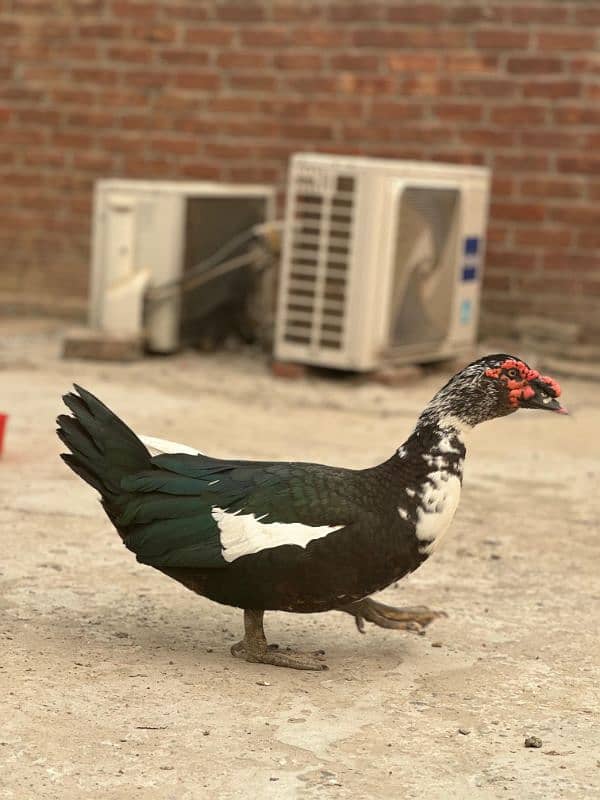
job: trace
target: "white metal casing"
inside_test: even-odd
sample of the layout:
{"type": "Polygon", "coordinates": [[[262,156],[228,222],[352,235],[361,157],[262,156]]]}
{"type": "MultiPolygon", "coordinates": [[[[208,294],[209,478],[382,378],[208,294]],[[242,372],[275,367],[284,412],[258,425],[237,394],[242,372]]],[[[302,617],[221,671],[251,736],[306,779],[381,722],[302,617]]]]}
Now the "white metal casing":
{"type": "Polygon", "coordinates": [[[289,176],[274,354],[280,359],[354,370],[372,370],[387,356],[398,362],[435,360],[456,355],[473,343],[476,337],[483,262],[483,248],[489,198],[490,171],[480,167],[298,153],[292,157],[289,176]],[[394,293],[401,299],[403,274],[402,265],[398,269],[398,232],[403,220],[402,203],[408,189],[443,191],[458,197],[444,247],[443,270],[438,274],[445,283],[443,316],[447,317],[443,335],[434,340],[425,335],[422,341],[395,342],[392,333],[396,323],[392,301],[394,293]],[[476,243],[476,253],[465,252],[476,243]]]}
{"type": "Polygon", "coordinates": [[[179,279],[184,271],[185,221],[188,201],[203,198],[264,199],[264,222],[274,218],[275,206],[275,191],[271,186],[204,182],[152,181],[121,179],[106,179],[95,182],[89,320],[92,327],[114,335],[137,336],[145,334],[147,345],[156,352],[172,352],[179,345],[180,297],[178,292],[160,303],[145,308],[144,295],[147,287],[155,288],[179,279]]]}

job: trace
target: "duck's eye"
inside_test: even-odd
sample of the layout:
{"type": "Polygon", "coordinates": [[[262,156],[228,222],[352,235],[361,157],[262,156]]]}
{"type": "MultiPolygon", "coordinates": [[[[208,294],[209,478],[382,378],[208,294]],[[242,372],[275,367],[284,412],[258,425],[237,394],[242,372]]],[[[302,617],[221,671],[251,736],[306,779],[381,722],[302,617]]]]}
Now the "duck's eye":
{"type": "Polygon", "coordinates": [[[520,376],[518,370],[514,368],[510,368],[512,369],[507,370],[506,374],[509,378],[513,379],[518,377],[520,376]]]}

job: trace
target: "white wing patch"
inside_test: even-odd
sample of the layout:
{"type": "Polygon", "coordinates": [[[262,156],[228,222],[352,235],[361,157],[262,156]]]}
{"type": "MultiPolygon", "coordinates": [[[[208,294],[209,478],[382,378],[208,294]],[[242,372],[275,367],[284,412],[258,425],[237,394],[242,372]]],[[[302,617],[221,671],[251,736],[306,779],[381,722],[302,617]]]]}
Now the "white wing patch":
{"type": "Polygon", "coordinates": [[[252,514],[245,514],[240,511],[231,512],[215,506],[211,513],[218,526],[222,545],[224,549],[222,555],[227,562],[231,562],[242,556],[257,553],[265,549],[290,544],[305,547],[311,541],[325,536],[344,527],[343,525],[333,526],[324,525],[318,526],[311,526],[298,523],[266,523],[260,522],[265,516],[257,518],[252,514]]]}
{"type": "Polygon", "coordinates": [[[435,549],[450,526],[460,499],[461,485],[460,479],[456,476],[440,470],[430,474],[427,482],[422,485],[420,492],[421,501],[417,511],[416,536],[422,544],[419,551],[429,555],[435,549]]]}
{"type": "Polygon", "coordinates": [[[176,454],[181,453],[193,455],[201,455],[200,451],[183,444],[148,436],[140,435],[138,437],[146,447],[152,456],[164,454],[176,454]]]}

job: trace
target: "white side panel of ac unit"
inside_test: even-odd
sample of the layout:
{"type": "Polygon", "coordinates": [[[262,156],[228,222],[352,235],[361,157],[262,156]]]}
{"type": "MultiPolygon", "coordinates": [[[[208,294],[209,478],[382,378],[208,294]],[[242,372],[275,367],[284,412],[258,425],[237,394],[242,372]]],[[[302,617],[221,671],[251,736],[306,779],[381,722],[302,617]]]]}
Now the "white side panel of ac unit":
{"type": "MultiPolygon", "coordinates": [[[[149,287],[154,288],[177,281],[181,276],[183,259],[185,199],[182,195],[171,193],[147,193],[139,203],[136,256],[138,263],[150,274],[149,287]]],[[[147,303],[145,313],[146,344],[151,351],[161,353],[169,353],[177,349],[179,343],[180,291],[163,294],[158,300],[147,303]]]]}
{"type": "Polygon", "coordinates": [[[92,283],[90,310],[90,323],[95,327],[119,336],[128,337],[139,335],[142,323],[143,295],[148,275],[136,262],[136,230],[137,198],[133,195],[112,192],[108,193],[98,191],[95,204],[92,283]]]}

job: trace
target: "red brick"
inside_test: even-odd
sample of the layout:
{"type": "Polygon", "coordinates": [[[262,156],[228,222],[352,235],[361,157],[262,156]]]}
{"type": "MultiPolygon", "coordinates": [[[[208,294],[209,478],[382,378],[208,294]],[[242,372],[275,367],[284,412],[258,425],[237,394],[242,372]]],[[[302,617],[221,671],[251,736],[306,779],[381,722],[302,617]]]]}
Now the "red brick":
{"type": "Polygon", "coordinates": [[[505,250],[495,246],[489,250],[486,256],[486,265],[492,272],[496,272],[495,268],[517,270],[525,270],[530,269],[534,266],[532,253],[528,252],[524,252],[522,249],[514,250],[509,249],[505,250]]]}
{"type": "Polygon", "coordinates": [[[509,155],[502,153],[497,154],[494,160],[494,168],[499,171],[505,170],[508,172],[547,172],[550,162],[550,160],[547,155],[533,152],[531,152],[520,155],[509,155]]]}
{"type": "Polygon", "coordinates": [[[521,182],[521,191],[524,196],[544,198],[582,198],[582,189],[577,180],[542,178],[531,179],[526,179],[521,182]]]}
{"type": "Polygon", "coordinates": [[[600,257],[597,255],[583,254],[579,254],[568,251],[553,250],[552,252],[545,252],[543,259],[543,269],[583,273],[589,273],[600,268],[600,257]]]}
{"type": "Polygon", "coordinates": [[[525,130],[519,133],[520,140],[524,146],[551,149],[562,149],[566,150],[573,149],[578,149],[582,146],[583,140],[581,134],[569,131],[557,131],[542,129],[540,130],[525,130]]]}
{"type": "Polygon", "coordinates": [[[391,54],[386,57],[386,61],[389,69],[395,72],[430,72],[434,73],[439,70],[440,60],[438,54],[428,53],[418,53],[405,52],[391,54]]]}
{"type": "Polygon", "coordinates": [[[448,149],[440,151],[433,150],[428,152],[427,157],[429,160],[447,163],[452,163],[470,165],[483,165],[485,160],[481,152],[474,151],[469,149],[454,150],[448,149]]]}
{"type": "Polygon", "coordinates": [[[591,108],[588,106],[561,106],[553,109],[554,120],[559,124],[576,125],[591,125],[595,126],[600,125],[600,108],[591,108]]]}
{"type": "Polygon", "coordinates": [[[5,38],[17,36],[21,32],[21,27],[19,23],[15,21],[0,20],[0,35],[3,39],[5,38]]]}
{"type": "Polygon", "coordinates": [[[52,127],[56,126],[61,121],[61,115],[58,111],[49,109],[29,109],[17,111],[17,121],[26,125],[46,125],[52,127]]]}
{"type": "Polygon", "coordinates": [[[481,104],[474,105],[472,104],[464,104],[450,103],[452,104],[434,105],[432,109],[432,115],[442,120],[449,121],[464,121],[477,122],[481,120],[482,116],[482,108],[481,104]]]}
{"type": "Polygon", "coordinates": [[[207,65],[209,61],[209,56],[208,52],[198,51],[163,50],[158,53],[159,60],[165,63],[178,66],[203,67],[207,65]]]}
{"type": "Polygon", "coordinates": [[[116,85],[118,80],[119,74],[115,69],[85,68],[76,67],[71,70],[71,78],[77,83],[81,82],[83,83],[107,85],[116,85]]]}
{"type": "Polygon", "coordinates": [[[525,97],[539,97],[552,98],[575,97],[581,94],[581,85],[579,81],[556,80],[551,80],[545,81],[541,80],[528,82],[523,85],[523,93],[525,97]]]}
{"type": "Polygon", "coordinates": [[[486,270],[483,280],[484,291],[493,290],[504,292],[508,292],[510,288],[510,281],[509,277],[505,276],[491,274],[486,270]]]}
{"type": "Polygon", "coordinates": [[[491,193],[494,198],[499,196],[506,197],[512,196],[514,193],[515,182],[513,178],[503,176],[493,175],[492,180],[491,193]]]}
{"type": "Polygon", "coordinates": [[[568,9],[559,3],[546,3],[542,5],[534,6],[523,5],[519,3],[510,10],[512,22],[520,24],[542,23],[543,24],[562,23],[567,21],[568,9]]]}
{"type": "Polygon", "coordinates": [[[168,154],[183,155],[193,155],[198,153],[199,147],[199,141],[196,139],[188,139],[172,137],[151,137],[149,143],[152,148],[157,150],[162,155],[168,154]]]}
{"type": "Polygon", "coordinates": [[[53,167],[58,166],[64,166],[66,159],[65,153],[54,151],[39,150],[35,149],[24,154],[23,161],[26,166],[33,166],[40,167],[49,166],[53,167]]]}
{"type": "Polygon", "coordinates": [[[196,71],[188,73],[179,73],[175,79],[175,85],[180,88],[185,89],[207,91],[212,91],[217,89],[221,84],[221,77],[215,73],[201,73],[196,71]]]}
{"type": "Polygon", "coordinates": [[[344,81],[349,73],[343,73],[340,75],[332,75],[328,74],[307,76],[294,74],[286,77],[285,82],[286,86],[297,92],[312,96],[319,94],[334,95],[339,92],[348,92],[353,93],[355,86],[353,82],[344,86],[344,81]]]}
{"type": "MultiPolygon", "coordinates": [[[[351,73],[343,72],[337,76],[336,83],[336,89],[341,92],[348,94],[359,94],[380,96],[393,94],[396,87],[394,80],[388,77],[356,75],[351,73]]],[[[405,84],[402,88],[404,94],[414,94],[414,89],[410,86],[405,84]]]]}
{"type": "Polygon", "coordinates": [[[273,4],[271,13],[273,20],[278,21],[292,22],[305,21],[314,21],[316,19],[325,19],[326,10],[322,2],[302,3],[303,4],[292,3],[288,0],[283,0],[283,2],[273,4]]]}
{"type": "Polygon", "coordinates": [[[506,241],[508,230],[506,226],[499,226],[492,221],[490,221],[487,231],[487,240],[489,245],[497,245],[502,244],[506,241]]]}
{"type": "Polygon", "coordinates": [[[253,161],[254,148],[239,142],[233,144],[222,142],[207,142],[205,146],[205,151],[207,156],[219,159],[246,161],[253,161]]]}
{"type": "Polygon", "coordinates": [[[600,74],[600,60],[597,55],[598,54],[593,53],[588,55],[572,57],[568,59],[568,67],[571,73],[586,76],[591,76],[596,74],[600,74]]]}
{"type": "MultiPolygon", "coordinates": [[[[435,75],[421,74],[403,80],[400,87],[400,91],[401,95],[408,95],[420,98],[429,96],[434,97],[448,97],[451,91],[452,83],[448,79],[435,75]]],[[[390,93],[393,93],[393,87],[390,87],[390,93]]]]}
{"type": "Polygon", "coordinates": [[[185,42],[191,44],[214,46],[218,45],[222,46],[229,45],[233,39],[234,31],[230,28],[219,27],[215,28],[201,27],[203,28],[188,28],[185,33],[185,42]]]}
{"type": "Polygon", "coordinates": [[[492,217],[503,220],[519,222],[524,222],[543,221],[545,217],[545,207],[543,204],[523,203],[511,202],[495,203],[493,202],[491,208],[492,217]]]}
{"type": "Polygon", "coordinates": [[[583,248],[596,249],[596,248],[600,249],[600,229],[597,230],[589,229],[580,231],[578,235],[577,242],[578,246],[583,248]]]}
{"type": "MultiPolygon", "coordinates": [[[[125,158],[123,165],[123,172],[129,177],[138,177],[146,179],[171,177],[173,168],[171,160],[167,158],[151,157],[138,157],[125,158]]],[[[185,167],[182,167],[182,173],[185,174],[185,167]]]]}
{"type": "Polygon", "coordinates": [[[82,149],[91,147],[93,138],[90,132],[86,133],[78,132],[64,132],[53,132],[51,139],[52,143],[53,144],[58,147],[63,147],[71,149],[82,149]]]}
{"type": "Polygon", "coordinates": [[[537,39],[537,44],[540,50],[549,50],[553,52],[558,52],[568,50],[591,50],[595,48],[596,44],[596,34],[593,32],[586,33],[582,32],[572,32],[563,31],[559,32],[543,32],[538,34],[537,39]]]}
{"type": "MultiPolygon", "coordinates": [[[[224,96],[225,95],[212,98],[207,101],[206,107],[208,111],[212,111],[216,113],[230,112],[234,113],[249,114],[258,111],[260,107],[260,101],[255,98],[248,97],[244,95],[224,96]]],[[[269,111],[273,106],[269,104],[269,111]]]]}
{"type": "Polygon", "coordinates": [[[581,173],[585,175],[600,175],[600,156],[593,154],[589,155],[585,154],[583,155],[561,156],[557,157],[557,168],[559,172],[570,173],[581,173]]]}
{"type": "Polygon", "coordinates": [[[396,102],[386,102],[374,101],[372,109],[372,113],[375,120],[408,120],[421,119],[423,115],[423,110],[421,106],[417,104],[411,104],[396,102]]]}
{"type": "Polygon", "coordinates": [[[84,23],[79,26],[78,35],[83,38],[100,39],[110,39],[119,38],[123,35],[123,30],[122,26],[116,23],[98,23],[84,23]]]}
{"type": "Polygon", "coordinates": [[[487,147],[511,147],[515,142],[516,136],[512,131],[487,128],[469,128],[460,132],[460,139],[468,144],[473,145],[487,147]]]}
{"type": "Polygon", "coordinates": [[[514,74],[534,74],[545,75],[562,72],[564,67],[563,61],[558,58],[543,57],[535,55],[531,56],[508,58],[506,63],[507,71],[514,74]]]}
{"type": "Polygon", "coordinates": [[[596,226],[600,225],[600,209],[597,205],[591,206],[578,206],[572,204],[568,206],[548,209],[550,219],[559,222],[583,226],[596,226]]]}
{"type": "Polygon", "coordinates": [[[131,35],[136,39],[148,42],[155,42],[164,43],[173,42],[176,38],[177,34],[177,30],[175,26],[167,24],[147,24],[143,25],[136,25],[131,30],[131,35]]]}
{"type": "Polygon", "coordinates": [[[114,0],[110,6],[112,14],[118,18],[127,17],[131,17],[137,21],[141,18],[150,19],[156,18],[158,9],[156,3],[140,2],[132,2],[132,0],[114,0]]]}
{"type": "Polygon", "coordinates": [[[324,28],[323,26],[313,26],[292,27],[290,31],[290,39],[291,43],[300,47],[312,46],[315,47],[340,47],[346,42],[346,33],[342,30],[324,28]]]}
{"type": "Polygon", "coordinates": [[[255,22],[264,20],[264,8],[258,3],[254,4],[248,0],[244,0],[244,2],[226,2],[216,7],[215,11],[218,19],[234,22],[255,22]]]}
{"type": "Polygon", "coordinates": [[[550,293],[557,293],[562,294],[580,290],[580,283],[569,276],[552,278],[546,275],[542,277],[534,277],[517,275],[515,278],[515,283],[519,290],[543,295],[550,293]]]}
{"type": "Polygon", "coordinates": [[[371,55],[352,53],[343,53],[332,56],[329,63],[332,68],[338,70],[347,70],[355,72],[373,72],[377,70],[379,63],[379,57],[375,55],[371,55]]]}
{"type": "Polygon", "coordinates": [[[506,96],[513,97],[515,92],[515,86],[513,81],[499,78],[489,77],[491,78],[479,79],[471,78],[461,80],[458,88],[460,93],[473,96],[488,97],[499,97],[506,96]]]}
{"type": "Polygon", "coordinates": [[[58,105],[82,105],[86,106],[92,103],[95,96],[94,92],[90,90],[70,89],[56,89],[51,93],[52,102],[58,105]]]}
{"type": "Polygon", "coordinates": [[[239,32],[240,40],[243,45],[261,47],[275,47],[287,44],[289,41],[289,29],[286,27],[261,27],[256,29],[250,28],[241,28],[239,32]]]}
{"type": "Polygon", "coordinates": [[[83,153],[74,153],[73,162],[75,168],[100,174],[110,172],[113,163],[111,156],[105,154],[83,153]]]}
{"type": "Polygon", "coordinates": [[[514,31],[496,28],[494,29],[476,31],[474,35],[474,40],[477,47],[484,49],[498,49],[502,50],[525,49],[529,43],[529,33],[521,31],[514,31]]]}
{"type": "Polygon", "coordinates": [[[568,228],[560,228],[534,227],[515,231],[515,241],[517,245],[532,246],[543,248],[565,247],[571,244],[572,238],[572,230],[568,228]]]}
{"type": "Polygon", "coordinates": [[[115,117],[113,113],[109,111],[79,111],[70,113],[66,116],[66,123],[73,126],[92,129],[104,127],[113,127],[115,123],[115,117]]]}
{"type": "Polygon", "coordinates": [[[278,69],[296,71],[294,70],[309,71],[317,70],[321,67],[322,61],[320,53],[291,51],[277,54],[274,61],[275,65],[278,69]]]}
{"type": "Polygon", "coordinates": [[[495,74],[498,70],[499,64],[499,60],[498,56],[481,53],[459,53],[455,54],[449,53],[444,56],[444,69],[451,73],[455,73],[460,74],[464,73],[483,74],[495,74]]]}
{"type": "Polygon", "coordinates": [[[268,63],[268,58],[267,54],[249,50],[243,51],[227,50],[218,54],[217,61],[218,66],[224,69],[243,69],[250,68],[258,69],[266,67],[268,63]]]}
{"type": "Polygon", "coordinates": [[[345,2],[333,4],[327,11],[329,17],[336,22],[348,22],[353,23],[382,20],[384,16],[384,10],[382,6],[373,2],[369,3],[362,3],[354,0],[350,3],[345,0],[345,2]]]}
{"type": "Polygon", "coordinates": [[[387,17],[391,22],[410,23],[417,23],[434,24],[443,21],[445,17],[445,11],[442,5],[432,3],[424,4],[416,2],[414,3],[403,3],[393,6],[387,10],[387,17]]]}
{"type": "Polygon", "coordinates": [[[472,24],[478,22],[486,24],[503,21],[506,17],[505,9],[495,6],[491,6],[487,4],[479,3],[460,6],[452,6],[446,3],[446,9],[447,19],[449,23],[463,25],[472,24]]]}
{"type": "Polygon", "coordinates": [[[591,3],[589,6],[581,5],[575,9],[575,19],[578,24],[588,26],[596,26],[600,25],[600,8],[595,3],[591,3]]]}
{"type": "Polygon", "coordinates": [[[288,139],[327,140],[332,138],[332,130],[330,126],[314,124],[289,122],[282,126],[282,132],[284,139],[288,139]]]}
{"type": "Polygon", "coordinates": [[[168,12],[169,17],[173,19],[188,21],[193,21],[208,20],[208,9],[198,4],[197,0],[191,0],[190,2],[184,3],[179,3],[175,5],[170,4],[168,12]]]}
{"type": "Polygon", "coordinates": [[[275,361],[274,360],[271,365],[271,370],[274,376],[281,378],[296,380],[305,378],[307,374],[307,365],[290,362],[275,361]]]}
{"type": "Polygon", "coordinates": [[[119,47],[112,47],[108,49],[108,55],[111,61],[120,61],[128,63],[150,63],[153,59],[153,53],[147,49],[143,48],[119,47]]]}
{"type": "Polygon", "coordinates": [[[248,72],[244,73],[239,73],[230,75],[229,80],[230,85],[235,89],[264,92],[271,92],[275,90],[277,83],[277,78],[271,72],[259,73],[253,73],[248,72]]]}
{"type": "Polygon", "coordinates": [[[524,125],[540,125],[545,123],[547,118],[547,110],[545,106],[522,105],[510,105],[508,106],[498,106],[492,109],[490,113],[490,118],[491,122],[497,125],[517,126],[524,125]]]}
{"type": "Polygon", "coordinates": [[[380,28],[364,28],[355,32],[352,37],[353,44],[359,47],[390,48],[463,48],[467,46],[468,42],[467,32],[461,29],[441,28],[422,29],[418,28],[390,28],[386,29],[380,28]]]}
{"type": "Polygon", "coordinates": [[[600,296],[600,280],[584,280],[582,283],[582,292],[587,295],[600,296]]]}

